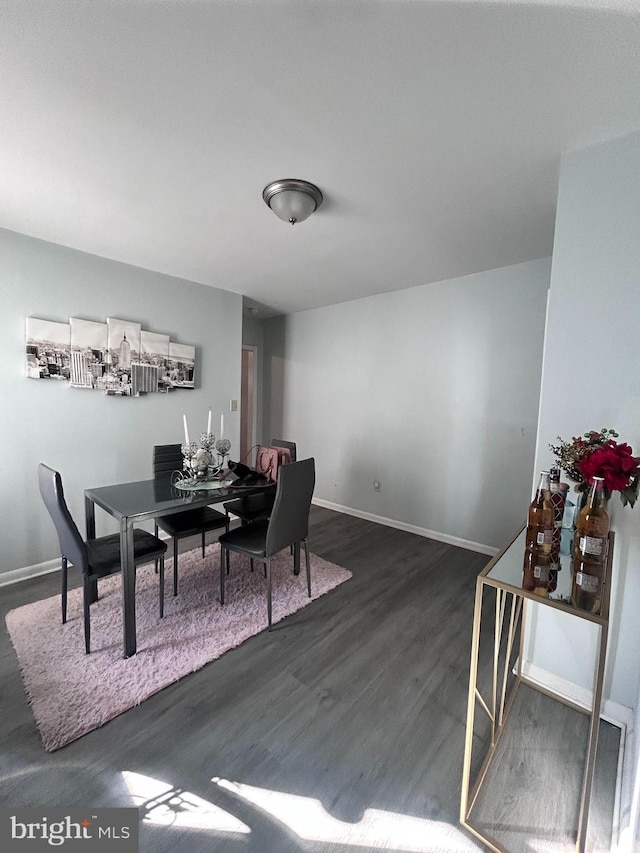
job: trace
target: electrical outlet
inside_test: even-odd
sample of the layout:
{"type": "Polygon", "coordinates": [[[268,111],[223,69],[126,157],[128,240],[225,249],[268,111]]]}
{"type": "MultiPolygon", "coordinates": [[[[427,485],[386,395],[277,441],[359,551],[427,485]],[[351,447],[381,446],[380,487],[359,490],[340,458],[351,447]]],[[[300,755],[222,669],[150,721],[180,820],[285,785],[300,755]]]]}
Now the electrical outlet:
{"type": "Polygon", "coordinates": [[[379,492],[381,491],[381,481],[377,480],[374,480],[373,485],[374,491],[379,492]]]}
{"type": "Polygon", "coordinates": [[[237,400],[230,400],[230,411],[234,412],[237,411],[238,405],[237,400]]]}

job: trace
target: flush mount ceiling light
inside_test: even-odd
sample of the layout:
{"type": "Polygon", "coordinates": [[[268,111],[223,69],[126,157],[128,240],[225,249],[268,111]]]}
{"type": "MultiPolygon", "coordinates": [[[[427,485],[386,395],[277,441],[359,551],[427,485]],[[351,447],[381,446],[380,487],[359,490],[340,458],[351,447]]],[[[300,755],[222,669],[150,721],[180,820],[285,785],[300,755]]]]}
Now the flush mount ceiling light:
{"type": "Polygon", "coordinates": [[[303,221],[320,206],[323,200],[323,196],[319,188],[312,184],[303,180],[293,179],[283,179],[270,183],[263,191],[263,199],[279,218],[292,224],[303,221]]]}

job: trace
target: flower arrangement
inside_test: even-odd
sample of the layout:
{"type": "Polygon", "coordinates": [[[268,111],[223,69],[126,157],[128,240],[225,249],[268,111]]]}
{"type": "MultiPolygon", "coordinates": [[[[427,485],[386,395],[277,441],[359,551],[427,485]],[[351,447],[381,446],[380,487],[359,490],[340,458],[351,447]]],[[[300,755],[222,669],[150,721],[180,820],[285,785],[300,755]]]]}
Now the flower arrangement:
{"type": "Polygon", "coordinates": [[[629,505],[633,507],[638,497],[640,486],[640,457],[634,457],[632,449],[627,443],[618,443],[619,434],[613,429],[603,429],[599,432],[590,431],[579,437],[573,437],[569,443],[558,436],[559,445],[548,445],[557,458],[557,465],[573,480],[578,484],[576,488],[581,491],[587,488],[596,476],[604,478],[604,488],[608,498],[613,491],[618,491],[623,506],[629,505]]]}

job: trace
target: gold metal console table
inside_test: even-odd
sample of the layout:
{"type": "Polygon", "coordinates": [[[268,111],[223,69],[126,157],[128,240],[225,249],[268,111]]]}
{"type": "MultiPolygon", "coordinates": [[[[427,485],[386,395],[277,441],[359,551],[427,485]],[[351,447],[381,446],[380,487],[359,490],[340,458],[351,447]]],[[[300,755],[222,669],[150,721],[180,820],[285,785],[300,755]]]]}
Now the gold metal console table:
{"type": "MultiPolygon", "coordinates": [[[[611,570],[614,534],[610,533],[601,611],[597,616],[578,609],[570,603],[571,578],[571,557],[562,553],[557,587],[547,598],[524,590],[522,584],[525,532],[524,527],[513,541],[492,560],[477,578],[472,644],[460,818],[461,824],[497,853],[508,853],[508,849],[474,822],[473,810],[507,724],[519,687],[525,685],[590,716],[578,810],[575,846],[576,853],[584,853],[597,746],[608,630],[611,570]],[[522,672],[523,648],[527,616],[533,602],[539,606],[555,608],[573,617],[594,623],[599,630],[593,682],[592,705],[588,710],[529,680],[522,672]],[[493,625],[491,672],[485,662],[483,685],[478,686],[482,620],[489,621],[491,608],[487,593],[495,589],[495,620],[493,625]],[[478,767],[480,744],[487,750],[478,767]],[[476,720],[476,709],[487,717],[476,720]],[[482,736],[473,729],[485,726],[482,736]],[[476,777],[472,782],[472,767],[476,777]]],[[[491,659],[491,648],[482,661],[491,659]]]]}

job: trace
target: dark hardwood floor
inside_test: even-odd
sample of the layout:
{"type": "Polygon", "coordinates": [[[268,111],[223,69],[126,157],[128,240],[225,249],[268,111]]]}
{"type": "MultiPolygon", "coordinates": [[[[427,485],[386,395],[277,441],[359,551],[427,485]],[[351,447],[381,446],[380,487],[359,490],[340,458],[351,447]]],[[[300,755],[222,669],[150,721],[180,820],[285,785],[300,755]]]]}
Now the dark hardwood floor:
{"type": "MultiPolygon", "coordinates": [[[[291,617],[63,749],[48,755],[43,749],[23,689],[18,666],[3,620],[0,635],[0,754],[1,804],[5,806],[142,806],[140,851],[248,853],[313,851],[319,853],[345,853],[349,850],[467,851],[484,849],[458,822],[475,579],[488,557],[314,506],[311,518],[312,551],[351,570],[354,578],[291,617]]],[[[598,845],[610,827],[617,752],[616,729],[601,735],[597,800],[598,845]]],[[[2,615],[18,605],[58,593],[57,573],[0,589],[2,615]]],[[[553,797],[554,773],[542,773],[542,796],[553,797]]],[[[558,725],[571,727],[571,709],[560,707],[558,725]]],[[[506,810],[498,806],[487,818],[502,825],[506,810]]],[[[554,823],[542,827],[544,842],[553,838],[554,823]]],[[[540,831],[539,813],[524,833],[540,831]]]]}

